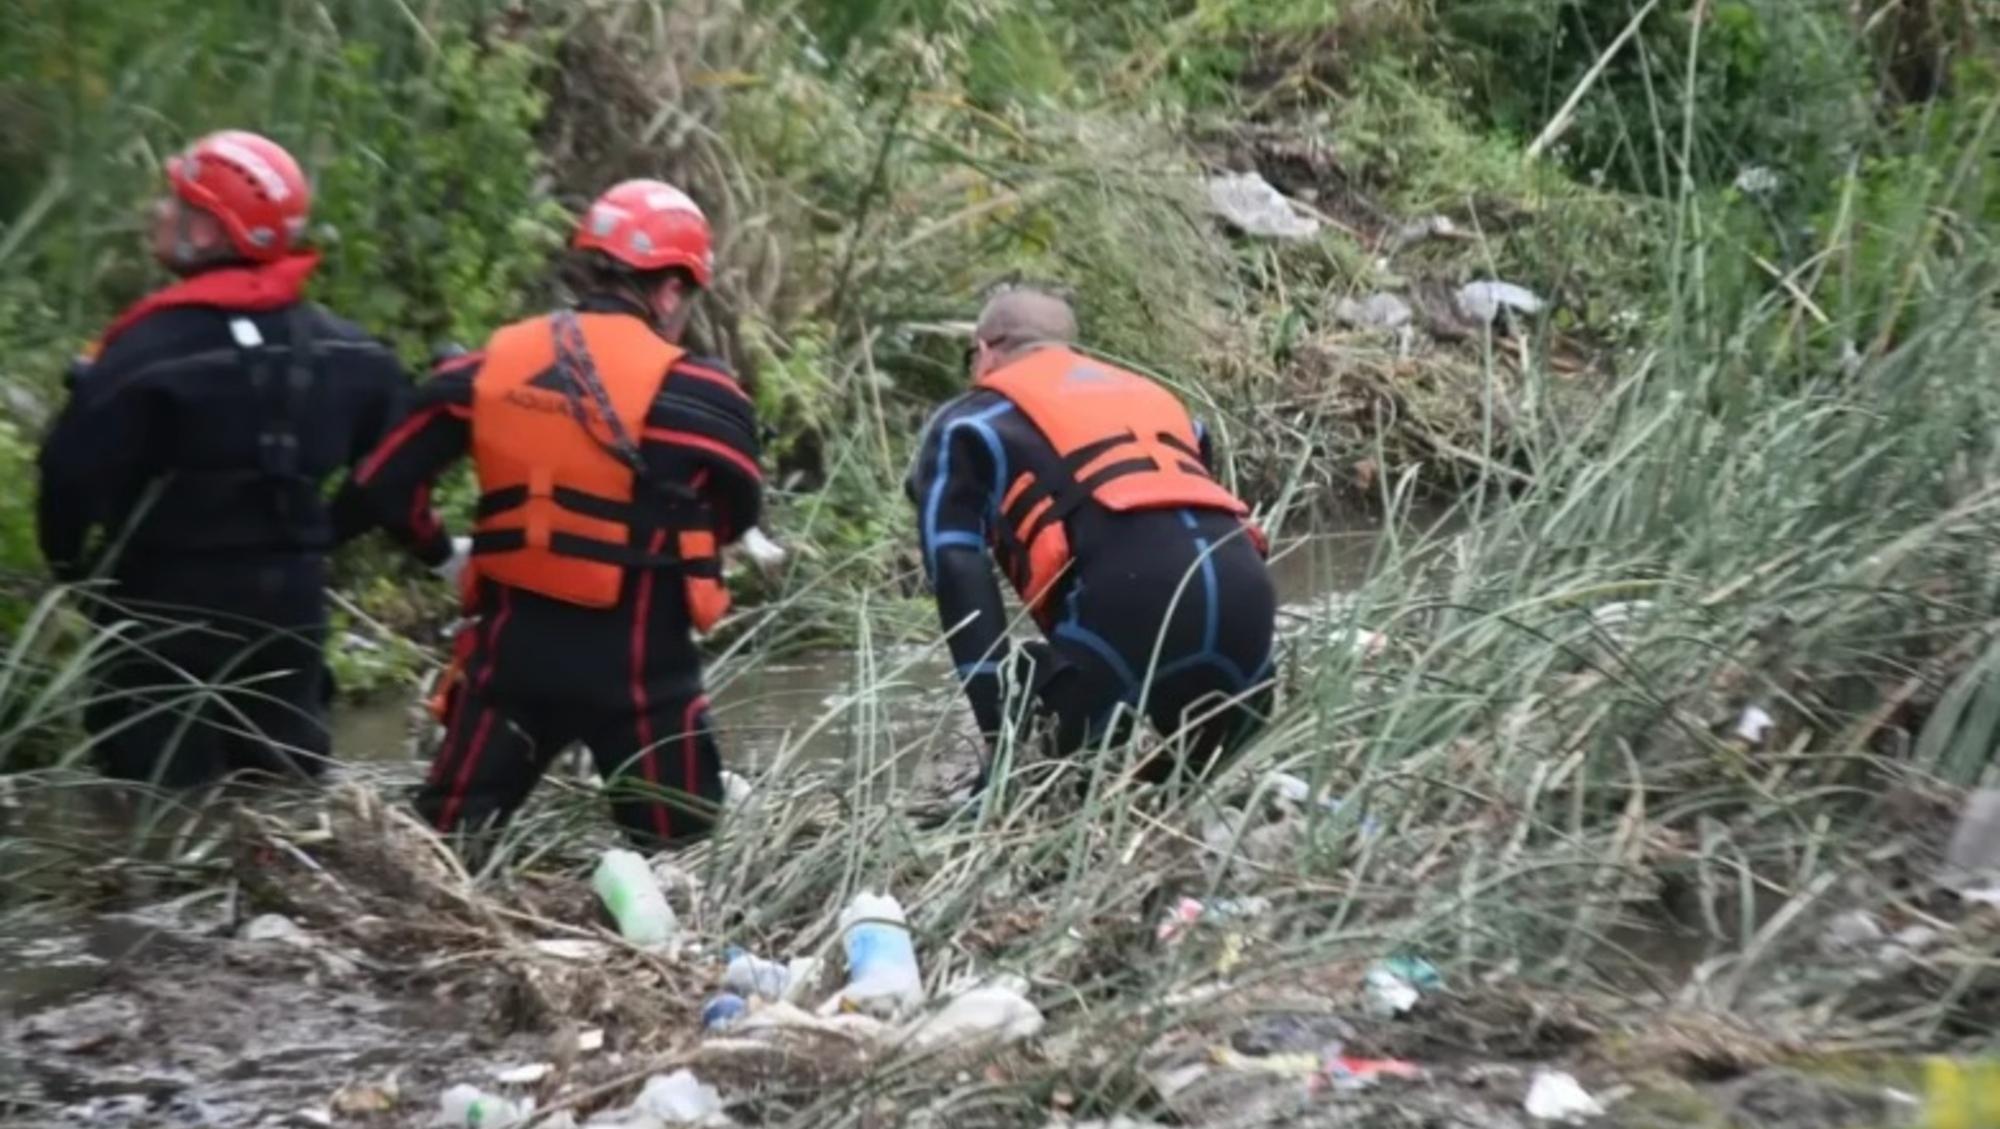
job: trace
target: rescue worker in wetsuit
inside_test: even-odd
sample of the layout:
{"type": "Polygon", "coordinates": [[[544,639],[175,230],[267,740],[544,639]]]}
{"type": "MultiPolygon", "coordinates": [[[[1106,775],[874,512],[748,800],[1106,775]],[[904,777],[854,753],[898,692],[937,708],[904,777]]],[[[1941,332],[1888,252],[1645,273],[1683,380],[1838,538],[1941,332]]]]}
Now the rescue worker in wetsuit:
{"type": "Polygon", "coordinates": [[[969,358],[974,387],[939,410],[929,424],[906,488],[917,511],[922,555],[952,656],[990,755],[972,788],[982,788],[1013,703],[1025,700],[1053,721],[1048,733],[1059,756],[1108,738],[1142,715],[1169,741],[1135,770],[1144,781],[1164,782],[1181,763],[1197,770],[1253,733],[1266,697],[1277,606],[1260,533],[1246,521],[1247,507],[1214,481],[1209,439],[1173,395],[1146,378],[1076,352],[1074,315],[1062,299],[1030,289],[1013,289],[990,301],[979,318],[969,358]],[[1045,635],[1047,643],[1012,644],[990,561],[996,561],[1045,635]]]}
{"type": "MultiPolygon", "coordinates": [[[[99,683],[84,716],[98,763],[109,776],[179,787],[198,785],[239,769],[313,777],[323,768],[331,744],[325,716],[332,686],[324,669],[326,553],[371,525],[369,509],[351,489],[326,503],[322,484],[368,454],[400,415],[409,377],[390,350],[301,296],[318,258],[299,249],[309,210],[309,187],[296,161],[278,144],[249,132],[227,131],[203,138],[169,162],[150,232],[152,254],[180,280],[124,310],[70,374],[70,394],[39,456],[38,536],[42,552],[58,579],[110,581],[90,610],[97,622],[137,621],[93,671],[99,683]]],[[[414,540],[406,522],[389,523],[414,540]]]]}
{"type": "MultiPolygon", "coordinates": [[[[750,400],[718,362],[689,356],[677,345],[712,271],[711,231],[698,205],[672,185],[640,179],[611,188],[584,214],[565,268],[577,306],[502,328],[480,350],[443,363],[419,389],[413,413],[363,467],[358,477],[383,516],[427,508],[429,485],[448,465],[470,452],[480,488],[470,545],[469,632],[457,683],[447,695],[446,737],[415,803],[440,831],[486,829],[519,809],[552,761],[574,740],[587,745],[611,793],[613,814],[630,838],[647,847],[686,841],[708,832],[722,793],[719,755],[710,722],[694,635],[712,628],[729,605],[718,554],[758,521],[761,499],[758,432],[750,400]]],[[[419,553],[427,562],[447,558],[449,537],[439,528],[419,553]]]]}

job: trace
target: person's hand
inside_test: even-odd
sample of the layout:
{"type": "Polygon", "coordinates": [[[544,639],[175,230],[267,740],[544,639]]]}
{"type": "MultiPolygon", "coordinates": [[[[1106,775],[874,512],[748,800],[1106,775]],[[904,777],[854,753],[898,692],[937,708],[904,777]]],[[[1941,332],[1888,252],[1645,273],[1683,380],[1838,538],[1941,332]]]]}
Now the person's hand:
{"type": "Polygon", "coordinates": [[[456,588],[459,584],[470,559],[471,551],[471,539],[467,537],[452,537],[451,542],[451,553],[448,558],[431,569],[432,573],[456,588]]]}

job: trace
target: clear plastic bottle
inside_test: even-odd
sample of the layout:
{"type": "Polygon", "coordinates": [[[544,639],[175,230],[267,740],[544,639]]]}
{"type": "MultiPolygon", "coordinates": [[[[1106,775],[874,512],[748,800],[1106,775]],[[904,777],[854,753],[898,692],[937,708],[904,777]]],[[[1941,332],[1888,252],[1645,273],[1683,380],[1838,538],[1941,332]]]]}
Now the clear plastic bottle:
{"type": "Polygon", "coordinates": [[[678,933],[678,921],[650,867],[641,856],[631,850],[615,849],[605,852],[593,876],[593,888],[618,922],[621,935],[636,945],[648,947],[665,945],[678,933]]]}
{"type": "Polygon", "coordinates": [[[445,1091],[441,1098],[441,1124],[458,1129],[502,1129],[520,1124],[533,1114],[534,1104],[529,1100],[515,1101],[486,1093],[469,1084],[459,1084],[445,1091]]]}
{"type": "Polygon", "coordinates": [[[841,919],[849,980],[841,995],[846,1003],[858,1009],[884,1016],[922,1003],[924,995],[919,967],[902,905],[892,896],[863,892],[856,895],[842,913],[841,919]]]}

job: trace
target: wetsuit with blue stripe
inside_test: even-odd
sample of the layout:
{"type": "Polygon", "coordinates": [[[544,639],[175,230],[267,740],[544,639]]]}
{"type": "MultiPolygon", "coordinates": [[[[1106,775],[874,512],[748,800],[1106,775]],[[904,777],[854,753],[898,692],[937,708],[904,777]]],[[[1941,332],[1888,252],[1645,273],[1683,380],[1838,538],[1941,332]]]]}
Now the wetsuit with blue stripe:
{"type": "MultiPolygon", "coordinates": [[[[1202,762],[1252,733],[1267,701],[1277,597],[1265,562],[1241,519],[1220,510],[1182,508],[1115,512],[1091,501],[1062,519],[1074,561],[1053,590],[1043,626],[1047,644],[1028,665],[1032,689],[1055,723],[1053,741],[1059,755],[1107,737],[1118,720],[1144,715],[1161,734],[1179,736],[1169,747],[1202,762]]],[[[923,561],[955,664],[989,748],[1004,726],[1002,670],[1025,652],[1007,641],[1008,615],[992,565],[1015,568],[1001,522],[1005,490],[1025,471],[1039,478],[1061,473],[1055,449],[1022,411],[996,392],[976,388],[948,403],[931,420],[905,487],[917,514],[923,561]]],[[[1156,756],[1139,773],[1156,781],[1171,775],[1175,760],[1156,756]]],[[[1202,463],[1213,466],[1213,453],[1207,432],[1198,428],[1202,463]]]]}

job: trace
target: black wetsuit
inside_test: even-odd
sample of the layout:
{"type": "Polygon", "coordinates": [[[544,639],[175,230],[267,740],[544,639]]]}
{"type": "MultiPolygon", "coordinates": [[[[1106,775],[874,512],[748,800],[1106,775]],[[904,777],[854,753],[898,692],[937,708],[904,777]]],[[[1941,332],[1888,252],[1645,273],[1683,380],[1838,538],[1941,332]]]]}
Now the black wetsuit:
{"type": "Polygon", "coordinates": [[[93,362],[75,372],[71,395],[41,451],[38,532],[43,553],[59,578],[111,580],[91,606],[97,623],[131,622],[132,627],[105,650],[85,719],[99,764],[110,776],[189,787],[241,769],[317,774],[331,748],[325,713],[333,690],[324,667],[326,553],[373,524],[368,510],[351,488],[325,503],[322,484],[366,455],[398,415],[410,381],[392,352],[356,328],[310,303],[239,314],[204,306],[175,306],[151,312],[122,330],[93,362]],[[293,345],[302,333],[311,346],[295,359],[293,345]],[[240,317],[255,333],[231,331],[240,317]]]}
{"type": "MultiPolygon", "coordinates": [[[[1168,747],[1201,764],[1254,732],[1267,696],[1277,599],[1266,564],[1243,522],[1220,510],[1171,509],[1119,513],[1089,502],[1064,519],[1074,563],[1057,584],[1043,628],[1048,643],[1029,660],[1006,640],[1006,613],[992,567],[996,549],[1011,570],[1005,538],[996,537],[1004,491],[1025,469],[1040,479],[1056,473],[1057,453],[1024,413],[994,391],[974,390],[948,403],[930,422],[906,487],[917,514],[922,553],[954,661],[980,728],[991,744],[1002,730],[1008,707],[1002,689],[1016,670],[1054,721],[1054,750],[1062,754],[1110,737],[1117,721],[1144,715],[1160,733],[1182,738],[1168,747]]],[[[1140,767],[1140,776],[1157,781],[1172,775],[1175,759],[1159,755],[1140,767]]],[[[1203,464],[1213,464],[1208,437],[1198,429],[1203,464]]]]}
{"type": "MultiPolygon", "coordinates": [[[[588,746],[602,776],[614,786],[613,813],[630,837],[648,847],[698,837],[709,831],[722,794],[721,767],[681,578],[672,569],[642,569],[629,574],[614,608],[586,607],[487,580],[475,586],[472,652],[447,713],[448,735],[416,800],[419,811],[441,830],[497,825],[519,808],[550,764],[573,741],[588,746]]],[[[698,494],[721,545],[732,543],[759,520],[761,500],[757,431],[752,407],[717,361],[683,357],[664,380],[637,441],[653,481],[688,484],[698,494]]],[[[484,354],[474,353],[447,362],[421,386],[415,411],[359,473],[367,492],[384,515],[427,508],[431,481],[471,448],[473,383],[484,354]]],[[[419,555],[435,563],[449,554],[448,537],[441,528],[419,555]]],[[[623,312],[617,303],[588,303],[584,310],[623,312]]]]}

